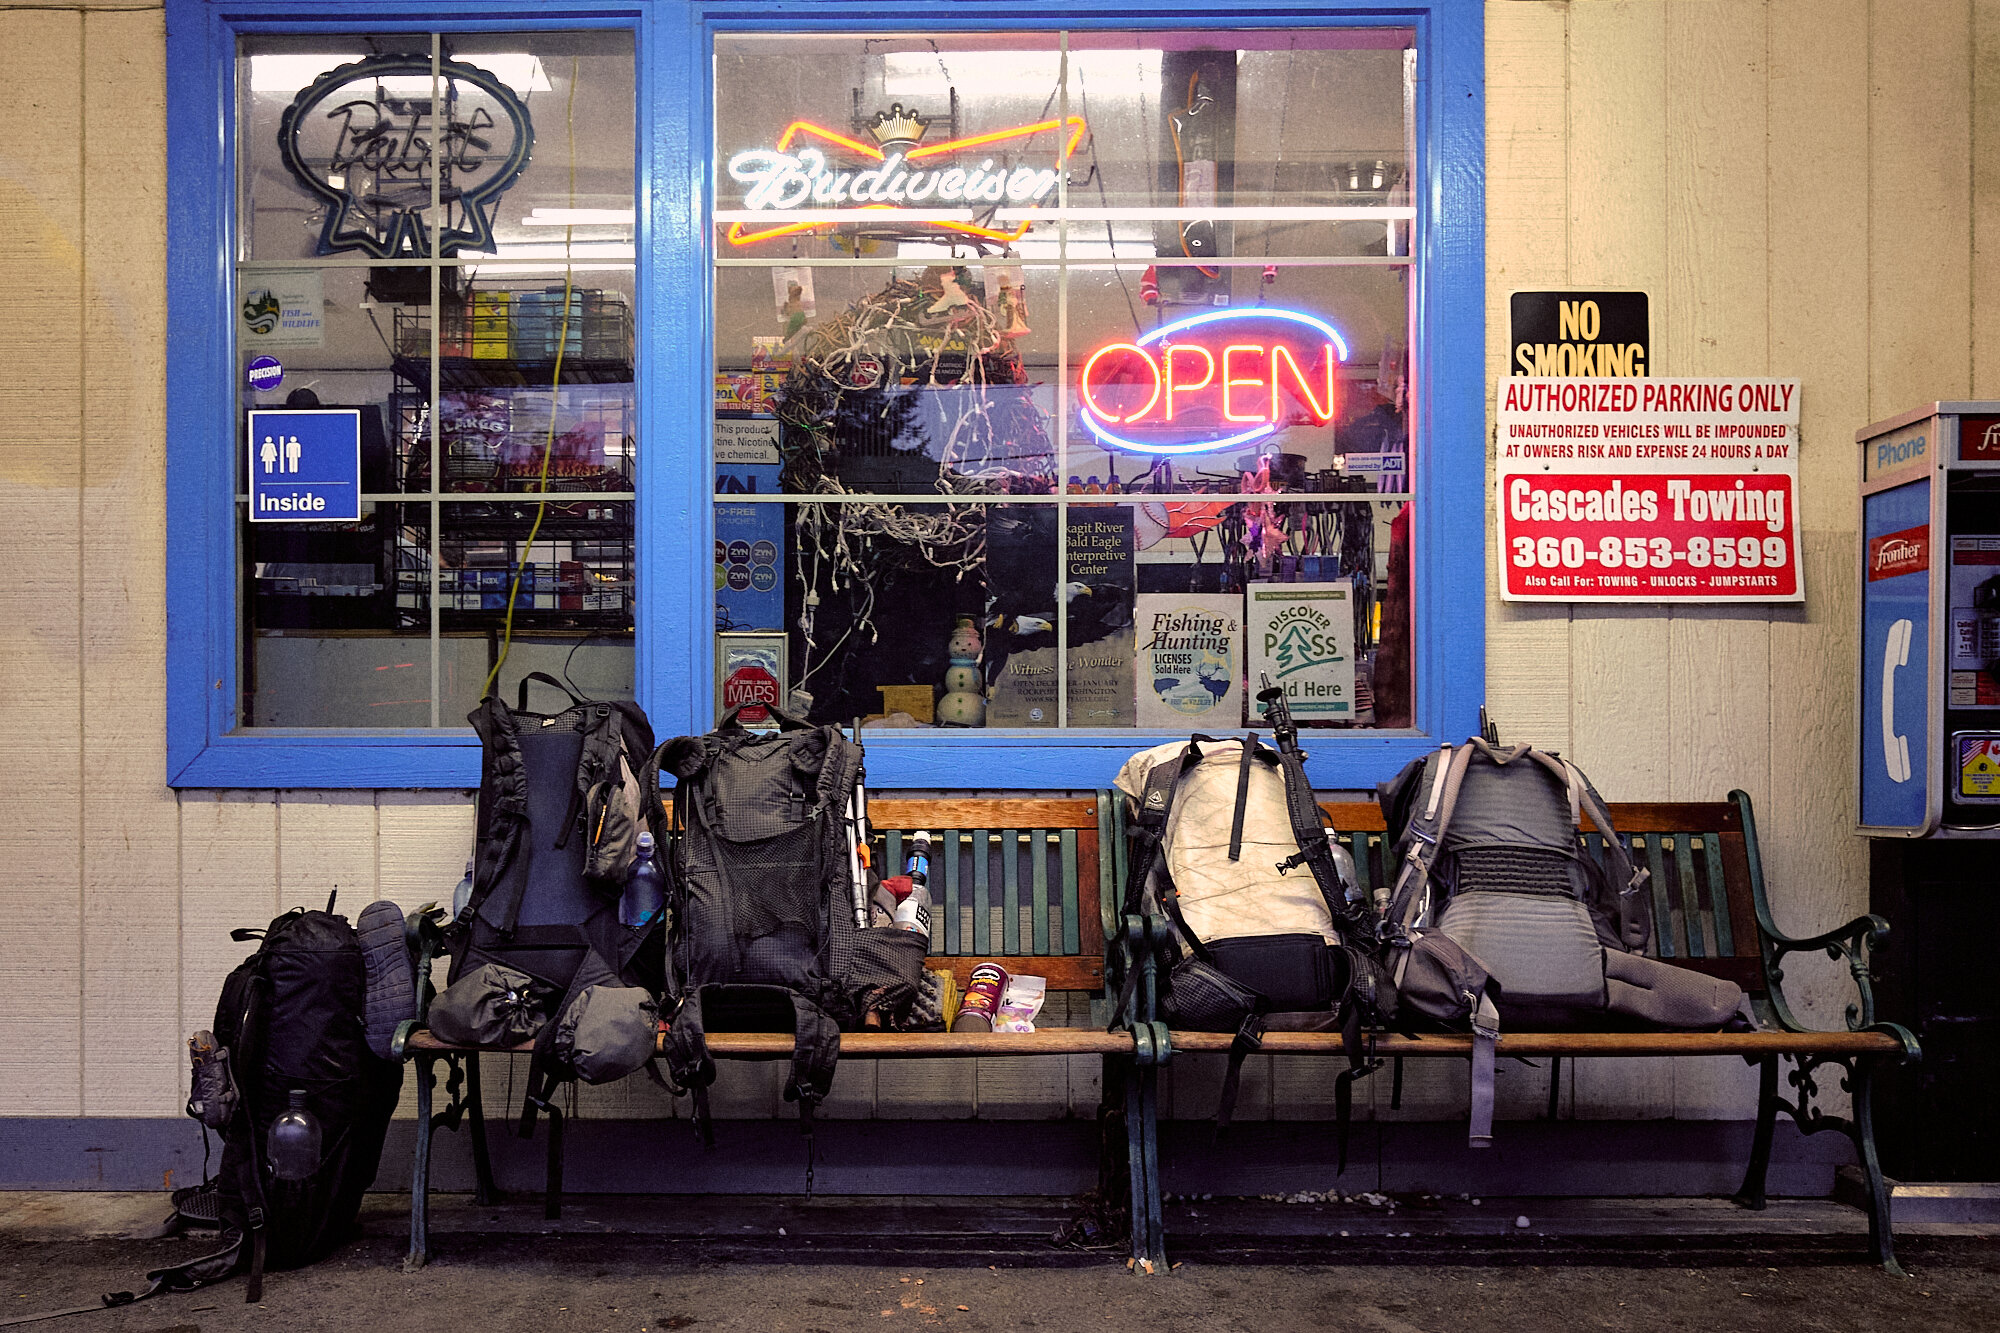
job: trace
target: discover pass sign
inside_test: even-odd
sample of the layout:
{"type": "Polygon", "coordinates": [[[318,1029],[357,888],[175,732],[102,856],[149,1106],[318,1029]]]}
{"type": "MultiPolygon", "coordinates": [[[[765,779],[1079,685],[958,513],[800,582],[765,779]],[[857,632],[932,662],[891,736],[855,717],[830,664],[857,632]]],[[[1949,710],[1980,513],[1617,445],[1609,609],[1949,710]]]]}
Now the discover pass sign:
{"type": "Polygon", "coordinates": [[[1797,516],[1799,381],[1767,379],[1508,378],[1498,380],[1496,466],[1499,552],[1504,600],[1590,602],[1803,602],[1797,516]]]}

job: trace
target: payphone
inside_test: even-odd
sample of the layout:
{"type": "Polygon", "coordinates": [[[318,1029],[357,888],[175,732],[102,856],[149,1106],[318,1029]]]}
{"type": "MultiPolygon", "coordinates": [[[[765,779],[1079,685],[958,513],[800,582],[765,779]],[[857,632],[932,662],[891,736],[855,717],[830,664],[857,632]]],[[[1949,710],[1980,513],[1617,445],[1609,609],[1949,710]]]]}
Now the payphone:
{"type": "Polygon", "coordinates": [[[1856,435],[1862,449],[1861,626],[1858,831],[1876,837],[2000,838],[2000,401],[1933,403],[1866,428],[1856,435]]]}
{"type": "Polygon", "coordinates": [[[1938,1182],[2000,1180],[2000,1126],[1990,1112],[2000,1094],[2000,996],[1991,985],[1990,944],[2000,933],[2000,770],[2000,401],[1931,403],[1861,430],[1861,531],[1857,554],[1861,623],[1856,751],[1859,771],[1858,831],[1870,837],[1870,907],[1891,923],[1891,934],[1871,960],[1880,1017],[1909,1026],[1924,1050],[1923,1062],[1884,1079],[1877,1105],[1883,1167],[1893,1178],[1938,1182]]]}

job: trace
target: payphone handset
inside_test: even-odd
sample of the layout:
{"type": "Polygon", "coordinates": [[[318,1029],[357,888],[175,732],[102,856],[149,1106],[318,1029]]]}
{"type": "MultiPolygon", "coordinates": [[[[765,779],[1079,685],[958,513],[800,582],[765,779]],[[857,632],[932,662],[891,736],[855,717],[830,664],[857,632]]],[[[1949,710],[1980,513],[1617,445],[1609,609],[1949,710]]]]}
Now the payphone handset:
{"type": "Polygon", "coordinates": [[[1908,663],[1913,627],[1911,619],[1903,618],[1892,623],[1886,636],[1881,671],[1881,736],[1885,769],[1890,779],[1898,784],[1908,782],[1912,775],[1908,738],[1895,730],[1895,692],[1897,671],[1908,663]]]}

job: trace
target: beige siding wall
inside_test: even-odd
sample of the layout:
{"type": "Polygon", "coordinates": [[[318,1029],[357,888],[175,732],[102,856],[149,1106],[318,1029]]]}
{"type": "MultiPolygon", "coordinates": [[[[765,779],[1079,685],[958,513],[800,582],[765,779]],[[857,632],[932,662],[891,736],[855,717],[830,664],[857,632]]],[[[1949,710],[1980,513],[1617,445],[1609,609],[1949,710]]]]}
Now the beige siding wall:
{"type": "MultiPolygon", "coordinates": [[[[1854,427],[1929,398],[2000,395],[2000,0],[1509,0],[1488,4],[1488,375],[1504,372],[1506,295],[1517,288],[1603,285],[1651,292],[1655,373],[1794,375],[1803,381],[1803,532],[1809,599],[1803,610],[1488,607],[1488,694],[1506,736],[1566,750],[1616,799],[1710,799],[1739,784],[1757,800],[1780,925],[1804,932],[1845,920],[1866,906],[1865,845],[1848,833],[1853,597],[1842,576],[1853,538],[1854,427]]],[[[184,1094],[180,1038],[206,1021],[220,978],[242,953],[225,932],[336,888],[350,909],[383,895],[409,907],[450,892],[471,842],[467,793],[169,792],[164,786],[164,68],[161,12],[119,5],[58,12],[0,2],[0,47],[17,76],[0,83],[0,635],[11,706],[0,739],[0,1024],[0,1115],[174,1115],[184,1094]]],[[[1097,1095],[1092,1061],[1044,1061],[1035,1068],[856,1064],[841,1074],[837,1114],[1035,1116],[1087,1110],[1097,1095]]],[[[1747,1116],[1752,1095],[1739,1062],[1594,1062],[1580,1068],[1568,1109],[1577,1116],[1747,1116]]],[[[1239,1115],[1300,1119],[1330,1112],[1325,1070],[1261,1060],[1246,1075],[1239,1115]]],[[[1401,1117],[1452,1116],[1463,1106],[1462,1072],[1413,1067],[1401,1117]]],[[[718,1100],[740,1114],[772,1114],[777,1102],[772,1070],[730,1067],[718,1100]]],[[[1183,1060],[1167,1093],[1175,1114],[1209,1115],[1218,1071],[1183,1060]]],[[[586,1095],[585,1114],[660,1114],[663,1100],[636,1082],[586,1095]]],[[[1544,1096],[1543,1072],[1508,1068],[1502,1105],[1528,1115],[1544,1096]]],[[[1802,977],[1815,1018],[1840,1022],[1832,974],[1802,977]]]]}

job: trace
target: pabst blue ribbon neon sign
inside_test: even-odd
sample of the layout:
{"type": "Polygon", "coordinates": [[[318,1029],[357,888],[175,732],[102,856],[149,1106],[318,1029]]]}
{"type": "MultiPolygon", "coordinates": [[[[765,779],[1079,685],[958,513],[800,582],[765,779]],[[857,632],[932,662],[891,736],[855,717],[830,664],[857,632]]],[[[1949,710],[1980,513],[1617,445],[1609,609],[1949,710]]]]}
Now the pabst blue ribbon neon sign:
{"type": "MultiPolygon", "coordinates": [[[[731,177],[744,185],[743,208],[777,214],[813,209],[859,208],[886,212],[927,206],[987,210],[1000,206],[1033,207],[1047,203],[1056,192],[1060,173],[1049,167],[1013,164],[978,151],[1048,131],[1069,130],[1061,151],[1065,161],[1086,133],[1083,118],[1052,119],[926,145],[920,143],[931,122],[897,103],[867,126],[873,145],[803,120],[789,124],[771,149],[749,149],[736,153],[726,166],[731,177]],[[961,161],[947,164],[938,160],[961,155],[961,161]]],[[[918,224],[1001,241],[1017,240],[1031,224],[1025,221],[1011,231],[969,221],[924,218],[918,224]]],[[[726,237],[735,246],[830,225],[822,219],[746,230],[741,222],[733,223],[726,237]]]]}
{"type": "Polygon", "coordinates": [[[1134,341],[1099,346],[1084,362],[1077,384],[1082,423],[1108,447],[1154,454],[1198,453],[1245,445],[1271,435],[1287,425],[1327,425],[1337,413],[1338,367],[1349,355],[1344,339],[1332,325],[1307,313],[1263,307],[1202,312],[1152,330],[1134,341]]]}

